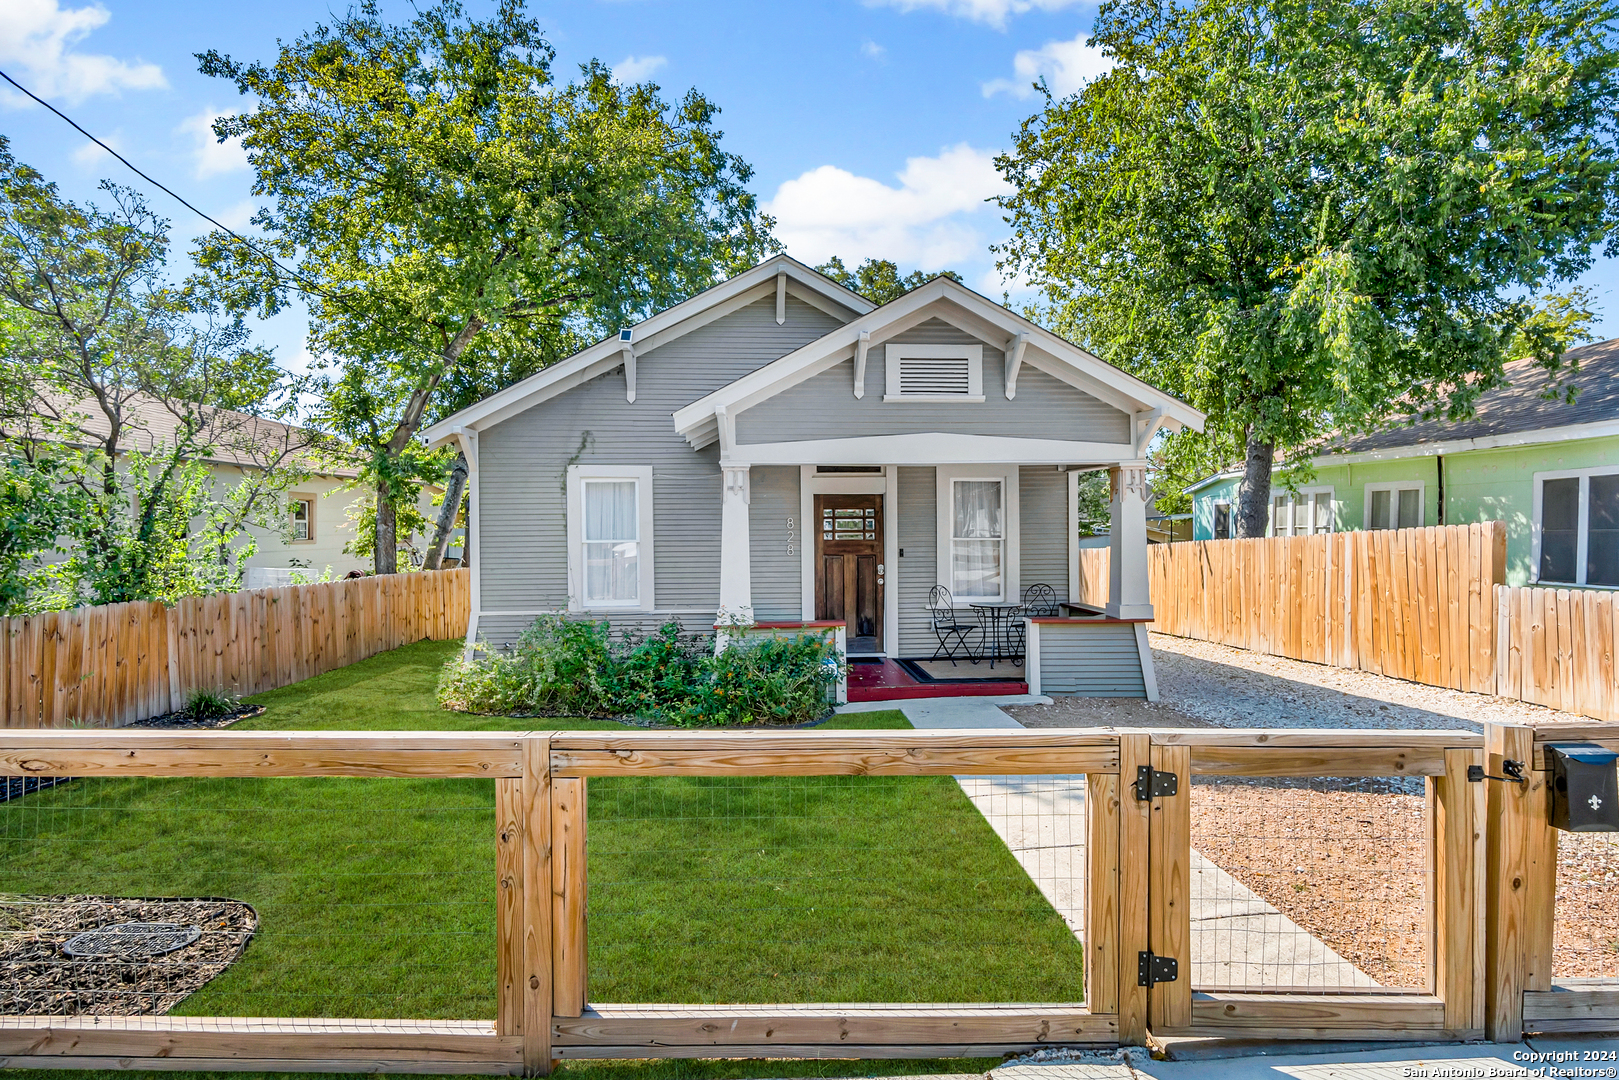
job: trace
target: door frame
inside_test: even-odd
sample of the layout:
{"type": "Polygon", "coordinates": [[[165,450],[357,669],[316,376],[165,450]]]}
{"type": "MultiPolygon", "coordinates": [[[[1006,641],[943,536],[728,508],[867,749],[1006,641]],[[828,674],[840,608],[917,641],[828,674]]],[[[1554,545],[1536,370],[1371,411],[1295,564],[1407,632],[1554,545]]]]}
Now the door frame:
{"type": "Polygon", "coordinates": [[[814,465],[800,465],[800,512],[797,531],[801,561],[801,618],[806,621],[814,620],[815,604],[815,547],[810,530],[806,527],[814,515],[814,496],[818,494],[875,494],[881,496],[885,526],[883,559],[884,571],[883,649],[879,655],[899,656],[899,587],[898,466],[886,465],[882,473],[838,474],[818,474],[814,465]]]}

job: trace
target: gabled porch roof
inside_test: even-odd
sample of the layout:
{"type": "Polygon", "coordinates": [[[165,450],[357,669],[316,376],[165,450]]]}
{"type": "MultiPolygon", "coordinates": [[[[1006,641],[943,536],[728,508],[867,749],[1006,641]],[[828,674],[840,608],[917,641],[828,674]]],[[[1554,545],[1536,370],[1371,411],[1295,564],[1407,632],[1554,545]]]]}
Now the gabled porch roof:
{"type": "Polygon", "coordinates": [[[711,393],[674,413],[675,427],[695,449],[728,440],[721,422],[851,358],[855,359],[855,384],[863,383],[868,348],[928,320],[938,318],[1003,350],[1006,398],[1015,398],[1018,372],[1024,364],[1035,367],[1133,416],[1135,438],[1129,457],[1143,457],[1148,442],[1160,427],[1203,429],[1204,413],[1106,362],[951,279],[940,277],[711,393]]]}

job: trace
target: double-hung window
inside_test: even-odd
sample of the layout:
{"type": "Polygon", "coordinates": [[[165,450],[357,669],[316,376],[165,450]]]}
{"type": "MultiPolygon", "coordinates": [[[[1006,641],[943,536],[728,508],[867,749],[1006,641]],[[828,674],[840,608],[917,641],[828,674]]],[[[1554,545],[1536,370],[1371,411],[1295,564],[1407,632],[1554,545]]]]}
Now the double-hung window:
{"type": "Polygon", "coordinates": [[[1424,485],[1416,483],[1381,483],[1366,485],[1365,527],[1370,530],[1403,529],[1423,526],[1424,485]]]}
{"type": "Polygon", "coordinates": [[[1272,536],[1293,536],[1332,532],[1332,510],[1333,491],[1329,489],[1306,489],[1296,493],[1285,492],[1273,497],[1271,518],[1272,536]]]}
{"type": "Polygon", "coordinates": [[[308,541],[312,539],[313,499],[301,496],[294,496],[290,501],[291,537],[292,541],[308,541]]]}
{"type": "Polygon", "coordinates": [[[1005,594],[1005,484],[1001,479],[955,479],[952,483],[952,505],[950,543],[950,579],[952,596],[958,601],[1001,601],[1005,594]]]}
{"type": "Polygon", "coordinates": [[[605,466],[571,466],[568,473],[568,530],[571,607],[575,609],[613,609],[650,610],[652,606],[651,530],[652,526],[651,472],[650,468],[605,466]]]}
{"type": "Polygon", "coordinates": [[[1619,468],[1610,467],[1536,476],[1535,513],[1536,580],[1541,582],[1599,586],[1619,586],[1619,468]]]}

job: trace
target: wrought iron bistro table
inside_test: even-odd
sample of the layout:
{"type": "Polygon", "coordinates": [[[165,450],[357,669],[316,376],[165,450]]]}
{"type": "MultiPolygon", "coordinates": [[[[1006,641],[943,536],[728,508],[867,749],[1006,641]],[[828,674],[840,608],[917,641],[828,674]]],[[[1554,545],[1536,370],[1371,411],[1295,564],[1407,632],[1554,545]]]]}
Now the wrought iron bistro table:
{"type": "Polygon", "coordinates": [[[1020,649],[1011,641],[1011,631],[1017,618],[1024,613],[1024,605],[1020,603],[971,603],[971,607],[978,612],[985,627],[986,644],[989,648],[991,670],[997,660],[1006,660],[1019,665],[1023,659],[1020,649]]]}

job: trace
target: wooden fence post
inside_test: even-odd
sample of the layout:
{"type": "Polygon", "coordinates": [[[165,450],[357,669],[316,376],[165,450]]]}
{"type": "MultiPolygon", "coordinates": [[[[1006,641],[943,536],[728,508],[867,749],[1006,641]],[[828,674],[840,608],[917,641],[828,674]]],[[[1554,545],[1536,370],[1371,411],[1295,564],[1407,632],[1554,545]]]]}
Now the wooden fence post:
{"type": "MultiPolygon", "coordinates": [[[[1546,799],[1545,774],[1532,774],[1534,729],[1519,725],[1485,724],[1485,770],[1489,776],[1504,776],[1503,764],[1508,759],[1522,764],[1527,774],[1541,778],[1536,782],[1522,784],[1486,779],[1487,818],[1490,832],[1487,858],[1486,1017],[1487,1037],[1493,1041],[1516,1041],[1522,1037],[1524,994],[1529,982],[1531,942],[1539,936],[1530,931],[1531,920],[1545,920],[1548,932],[1553,906],[1546,903],[1542,912],[1529,909],[1530,894],[1549,896],[1551,890],[1531,887],[1531,822],[1536,816],[1545,821],[1544,806],[1537,815],[1532,808],[1546,799]]],[[[1545,988],[1551,987],[1547,970],[1545,988]]]]}
{"type": "Polygon", "coordinates": [[[1120,1044],[1128,1045],[1146,1044],[1148,989],[1137,985],[1137,954],[1149,948],[1149,878],[1150,862],[1149,835],[1151,803],[1136,800],[1129,789],[1139,767],[1152,764],[1149,734],[1120,734],[1119,800],[1120,804],[1119,861],[1118,1007],[1120,1044]]]}
{"type": "MultiPolygon", "coordinates": [[[[1175,958],[1179,966],[1178,978],[1149,988],[1149,1026],[1153,1031],[1171,1032],[1190,1028],[1192,1021],[1192,976],[1190,930],[1190,747],[1153,745],[1150,752],[1153,770],[1176,774],[1178,793],[1139,804],[1150,808],[1150,890],[1149,949],[1156,956],[1175,958]]],[[[1122,780],[1126,785],[1135,777],[1126,775],[1122,780]]],[[[1125,964],[1134,975],[1137,965],[1125,964]]],[[[1271,545],[1284,554],[1285,546],[1271,545]]]]}
{"type": "Polygon", "coordinates": [[[1485,1030],[1485,981],[1482,963],[1485,955],[1484,888],[1485,881],[1484,790],[1468,779],[1468,768],[1484,763],[1479,750],[1446,749],[1444,776],[1429,777],[1431,829],[1429,846],[1433,883],[1431,906],[1434,975],[1433,991],[1444,1003],[1445,1029],[1456,1038],[1479,1038],[1485,1030]]]}
{"type": "Polygon", "coordinates": [[[587,982],[587,906],[586,819],[587,779],[580,777],[553,779],[551,787],[552,843],[553,996],[555,1016],[580,1017],[586,1004],[587,982]]]}
{"type": "Polygon", "coordinates": [[[522,888],[522,979],[518,987],[522,998],[522,1056],[525,1076],[548,1075],[553,1067],[551,1038],[553,1013],[552,870],[550,734],[528,736],[523,740],[525,769],[521,802],[523,819],[522,888]]]}
{"type": "Polygon", "coordinates": [[[1120,944],[1120,840],[1122,787],[1118,773],[1087,773],[1086,812],[1086,927],[1084,957],[1086,1006],[1094,1014],[1110,1014],[1119,1012],[1120,944]]]}

